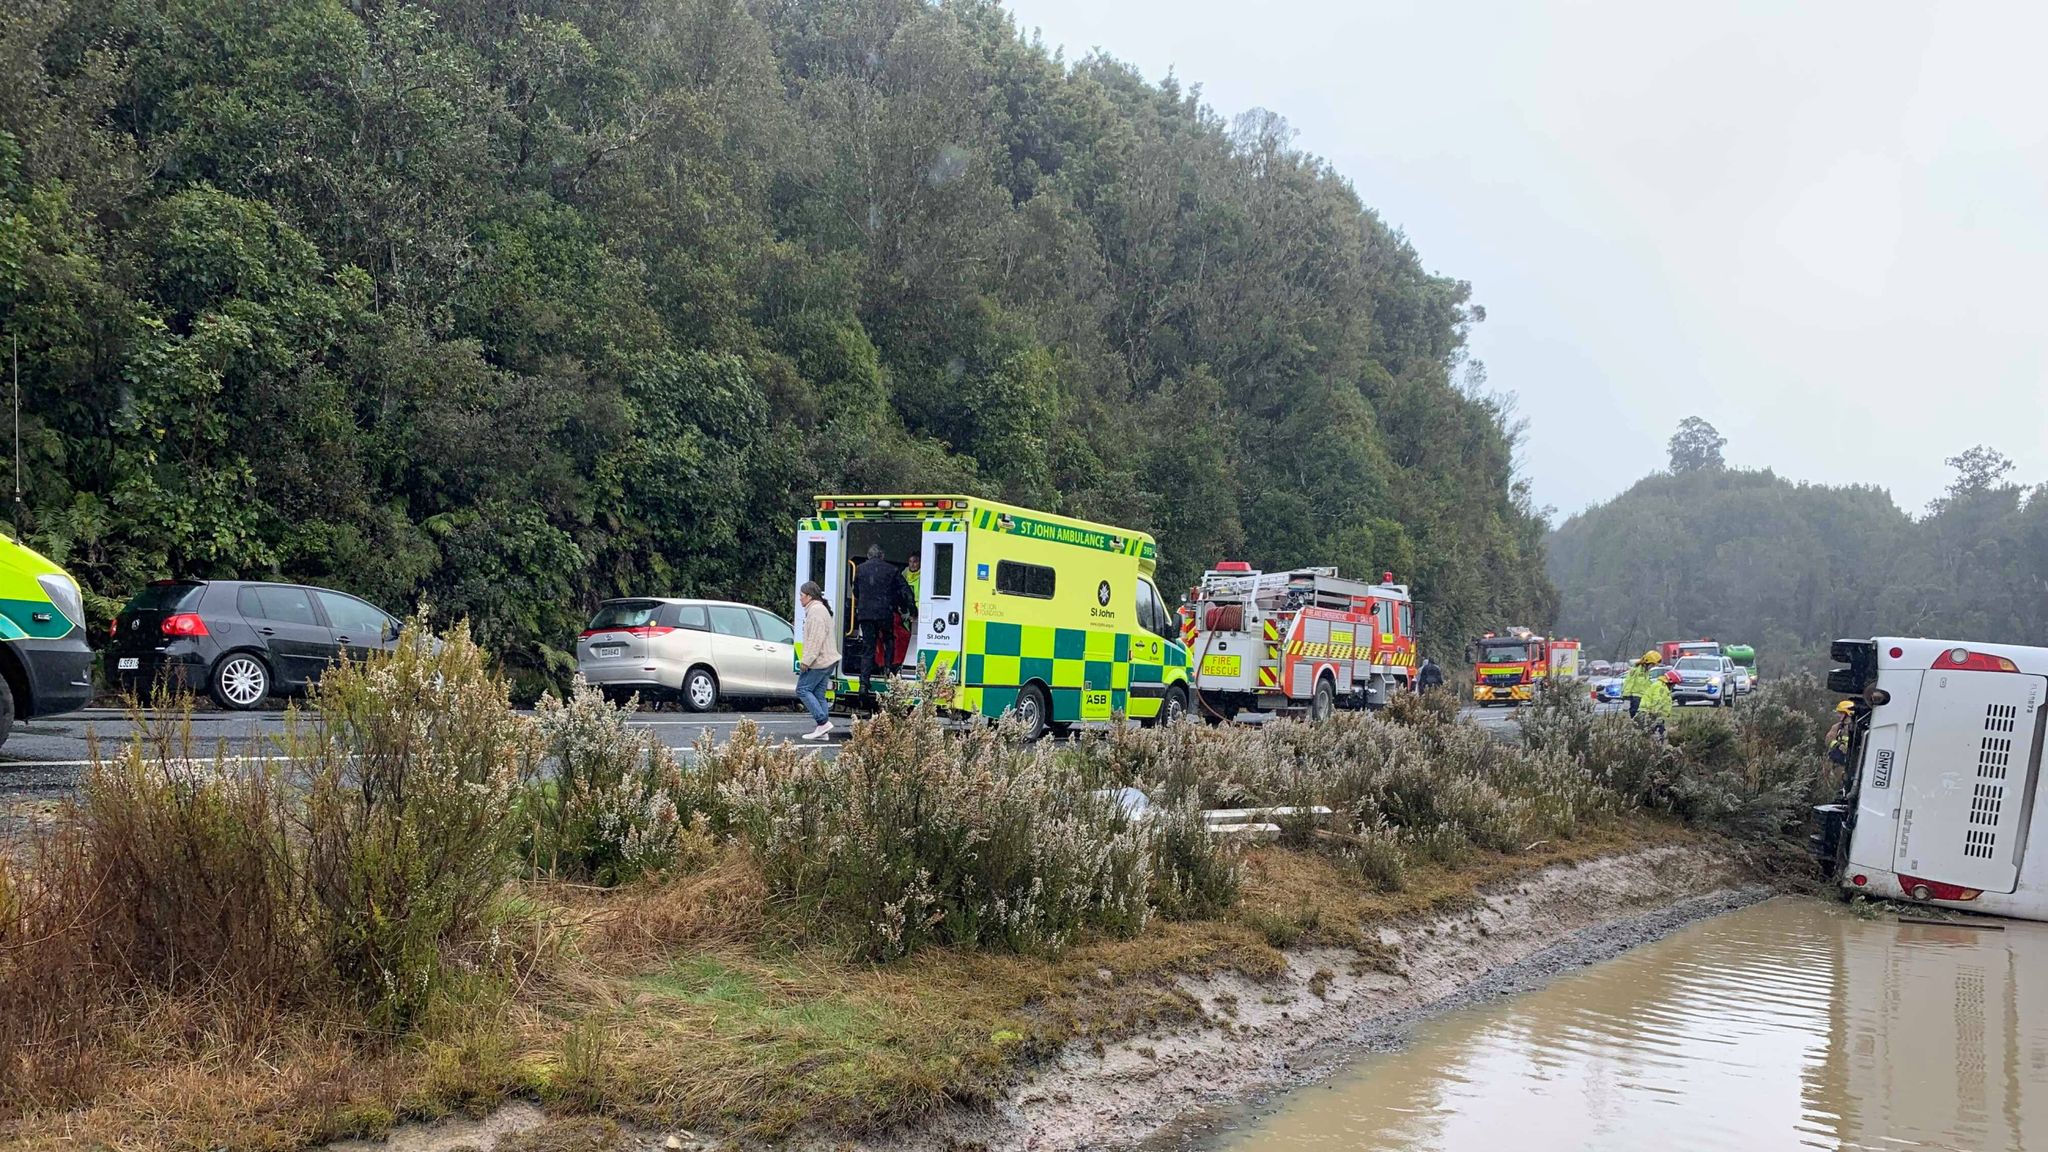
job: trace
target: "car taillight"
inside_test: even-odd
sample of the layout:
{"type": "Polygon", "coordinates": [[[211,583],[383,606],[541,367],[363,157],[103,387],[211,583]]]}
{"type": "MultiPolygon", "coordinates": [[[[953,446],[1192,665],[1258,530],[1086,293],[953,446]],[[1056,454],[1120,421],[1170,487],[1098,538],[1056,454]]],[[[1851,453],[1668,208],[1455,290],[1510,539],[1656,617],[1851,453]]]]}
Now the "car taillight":
{"type": "Polygon", "coordinates": [[[165,618],[161,625],[161,633],[167,637],[189,637],[209,635],[209,631],[203,619],[197,613],[177,613],[165,618]]]}
{"type": "Polygon", "coordinates": [[[110,622],[109,627],[109,638],[112,639],[118,635],[119,627],[118,617],[114,617],[110,622]]]}

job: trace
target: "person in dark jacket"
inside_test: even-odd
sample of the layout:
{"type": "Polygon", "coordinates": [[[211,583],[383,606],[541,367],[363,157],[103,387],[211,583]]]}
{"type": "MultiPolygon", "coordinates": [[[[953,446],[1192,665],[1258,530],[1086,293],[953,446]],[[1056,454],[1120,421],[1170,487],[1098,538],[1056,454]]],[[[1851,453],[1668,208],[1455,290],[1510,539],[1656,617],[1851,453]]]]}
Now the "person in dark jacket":
{"type": "Polygon", "coordinates": [[[866,558],[855,573],[855,620],[866,649],[866,658],[862,665],[862,691],[870,692],[873,674],[879,670],[886,676],[893,666],[895,615],[912,605],[909,588],[899,569],[887,562],[879,544],[870,547],[866,558]]]}
{"type": "Polygon", "coordinates": [[[1425,657],[1417,673],[1417,683],[1418,691],[1427,692],[1441,687],[1444,681],[1444,676],[1440,667],[1432,659],[1425,657]]]}

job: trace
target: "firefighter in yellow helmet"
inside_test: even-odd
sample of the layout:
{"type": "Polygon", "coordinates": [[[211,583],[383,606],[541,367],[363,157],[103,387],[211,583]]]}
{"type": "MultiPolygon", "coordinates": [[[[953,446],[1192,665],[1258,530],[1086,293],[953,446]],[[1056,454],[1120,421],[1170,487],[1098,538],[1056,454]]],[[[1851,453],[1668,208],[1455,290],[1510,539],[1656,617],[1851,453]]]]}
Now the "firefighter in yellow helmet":
{"type": "Polygon", "coordinates": [[[1672,688],[1680,679],[1678,672],[1673,668],[1659,674],[1652,672],[1642,698],[1641,712],[1654,736],[1661,740],[1675,706],[1672,688]]]}
{"type": "Polygon", "coordinates": [[[1635,717],[1655,675],[1654,669],[1662,660],[1661,652],[1649,650],[1633,665],[1624,677],[1621,694],[1627,703],[1629,715],[1635,717]]]}
{"type": "Polygon", "coordinates": [[[1846,765],[1850,758],[1850,746],[1854,730],[1854,701],[1844,700],[1836,705],[1837,718],[1827,734],[1827,753],[1831,762],[1838,765],[1846,765]]]}

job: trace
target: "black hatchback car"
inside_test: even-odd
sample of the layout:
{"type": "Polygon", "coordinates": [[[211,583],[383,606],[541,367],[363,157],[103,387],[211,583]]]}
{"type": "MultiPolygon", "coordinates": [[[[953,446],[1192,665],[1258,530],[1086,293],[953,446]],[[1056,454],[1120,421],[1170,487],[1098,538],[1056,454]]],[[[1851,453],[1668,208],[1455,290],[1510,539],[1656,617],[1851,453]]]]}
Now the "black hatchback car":
{"type": "Polygon", "coordinates": [[[324,588],[269,582],[173,580],[152,582],[116,616],[107,659],[108,678],[118,689],[146,697],[165,687],[208,693],[224,708],[249,710],[270,696],[300,691],[342,655],[358,659],[396,644],[400,627],[397,619],[361,599],[324,588]]]}

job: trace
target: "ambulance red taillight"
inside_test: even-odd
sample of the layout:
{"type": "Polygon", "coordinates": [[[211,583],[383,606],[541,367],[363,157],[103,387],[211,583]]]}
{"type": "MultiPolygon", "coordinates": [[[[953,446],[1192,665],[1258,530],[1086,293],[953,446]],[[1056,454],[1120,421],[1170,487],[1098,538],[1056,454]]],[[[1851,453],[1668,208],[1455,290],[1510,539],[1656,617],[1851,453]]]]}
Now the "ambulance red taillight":
{"type": "Polygon", "coordinates": [[[1923,901],[1929,900],[1964,901],[1973,900],[1981,894],[1981,890],[1943,882],[1922,879],[1900,874],[1899,883],[1902,891],[1913,899],[1923,901]]]}

